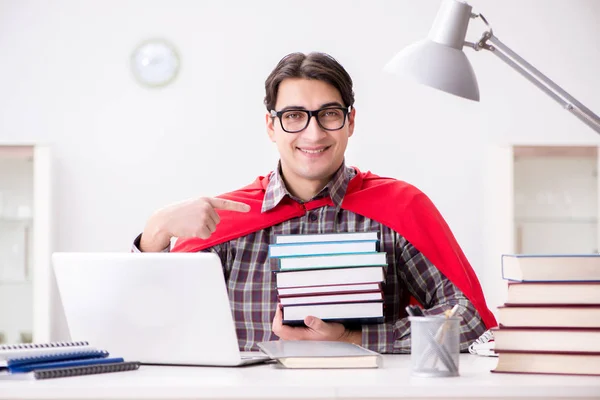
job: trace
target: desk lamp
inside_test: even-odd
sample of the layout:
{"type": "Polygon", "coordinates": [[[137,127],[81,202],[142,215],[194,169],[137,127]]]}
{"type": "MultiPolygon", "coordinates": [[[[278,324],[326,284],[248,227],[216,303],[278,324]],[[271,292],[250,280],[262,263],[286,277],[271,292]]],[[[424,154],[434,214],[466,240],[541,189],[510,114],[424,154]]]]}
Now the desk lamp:
{"type": "Polygon", "coordinates": [[[510,66],[568,110],[598,133],[600,133],[600,118],[547,77],[505,45],[494,35],[490,25],[483,15],[471,13],[472,7],[467,3],[456,0],[444,0],[440,8],[427,38],[405,48],[384,66],[384,71],[411,78],[420,83],[470,100],[479,101],[479,90],[475,74],[471,65],[462,49],[466,46],[476,50],[488,50],[510,66]],[[470,20],[480,18],[488,28],[477,43],[464,41],[470,20]]]}

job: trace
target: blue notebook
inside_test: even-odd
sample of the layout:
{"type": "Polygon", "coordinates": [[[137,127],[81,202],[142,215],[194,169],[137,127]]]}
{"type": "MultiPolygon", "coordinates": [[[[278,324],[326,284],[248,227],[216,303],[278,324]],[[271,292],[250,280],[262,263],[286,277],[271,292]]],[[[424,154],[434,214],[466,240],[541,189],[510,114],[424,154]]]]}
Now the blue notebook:
{"type": "Polygon", "coordinates": [[[0,347],[0,380],[11,379],[44,379],[135,370],[139,368],[140,362],[125,362],[123,358],[109,358],[109,352],[90,346],[88,342],[53,342],[49,343],[4,345],[0,347]]]}
{"type": "Polygon", "coordinates": [[[88,366],[102,364],[111,364],[124,362],[123,358],[105,358],[95,358],[87,359],[71,360],[52,362],[38,363],[19,365],[12,367],[8,367],[8,373],[12,374],[23,373],[48,369],[71,368],[71,367],[88,366]]]}
{"type": "Polygon", "coordinates": [[[140,366],[140,362],[118,362],[116,363],[98,364],[72,367],[54,368],[35,370],[30,372],[20,373],[0,373],[0,380],[34,380],[58,378],[69,377],[85,375],[111,373],[137,370],[140,366]]]}
{"type": "Polygon", "coordinates": [[[104,358],[108,357],[109,353],[102,350],[90,350],[92,351],[72,353],[71,352],[25,357],[16,357],[0,362],[0,370],[4,367],[10,368],[25,365],[44,363],[74,360],[97,358],[104,358]]]}

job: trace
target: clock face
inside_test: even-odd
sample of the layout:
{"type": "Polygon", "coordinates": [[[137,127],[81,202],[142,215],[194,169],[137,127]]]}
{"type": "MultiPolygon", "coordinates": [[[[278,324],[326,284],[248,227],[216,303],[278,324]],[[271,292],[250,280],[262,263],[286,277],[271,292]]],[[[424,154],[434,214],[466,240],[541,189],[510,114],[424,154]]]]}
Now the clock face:
{"type": "Polygon", "coordinates": [[[180,62],[177,52],[173,46],[165,40],[159,39],[154,39],[143,42],[133,51],[131,62],[134,75],[139,82],[144,85],[150,87],[159,87],[167,85],[175,79],[179,70],[180,62]]]}

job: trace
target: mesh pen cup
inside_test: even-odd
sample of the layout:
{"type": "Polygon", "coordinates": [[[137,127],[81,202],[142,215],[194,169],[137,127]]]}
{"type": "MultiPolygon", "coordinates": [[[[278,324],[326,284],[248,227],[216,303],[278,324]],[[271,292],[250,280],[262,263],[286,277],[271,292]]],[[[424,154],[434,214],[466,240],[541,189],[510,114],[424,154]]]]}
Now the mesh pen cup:
{"type": "Polygon", "coordinates": [[[459,375],[460,331],[460,324],[461,318],[456,317],[446,318],[443,316],[411,316],[409,319],[411,323],[411,359],[412,375],[422,377],[450,377],[459,375]]]}

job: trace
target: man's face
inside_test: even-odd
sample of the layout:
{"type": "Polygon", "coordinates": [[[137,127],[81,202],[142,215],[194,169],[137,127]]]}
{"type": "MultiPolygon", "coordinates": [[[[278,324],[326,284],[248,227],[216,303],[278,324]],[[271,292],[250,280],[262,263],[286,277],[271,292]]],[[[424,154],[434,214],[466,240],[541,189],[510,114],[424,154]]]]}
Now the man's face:
{"type": "MultiPolygon", "coordinates": [[[[353,107],[342,128],[338,130],[328,131],[319,126],[315,117],[312,117],[306,129],[296,133],[289,133],[283,130],[279,117],[272,119],[269,112],[266,117],[267,131],[272,142],[276,144],[280,155],[282,170],[284,177],[293,184],[301,184],[310,181],[325,183],[335,172],[340,166],[343,161],[348,139],[353,134],[355,111],[353,107]]],[[[297,78],[290,78],[282,81],[279,86],[275,110],[279,111],[290,108],[308,110],[318,110],[325,106],[344,107],[340,92],[328,83],[322,81],[297,78]]]]}

